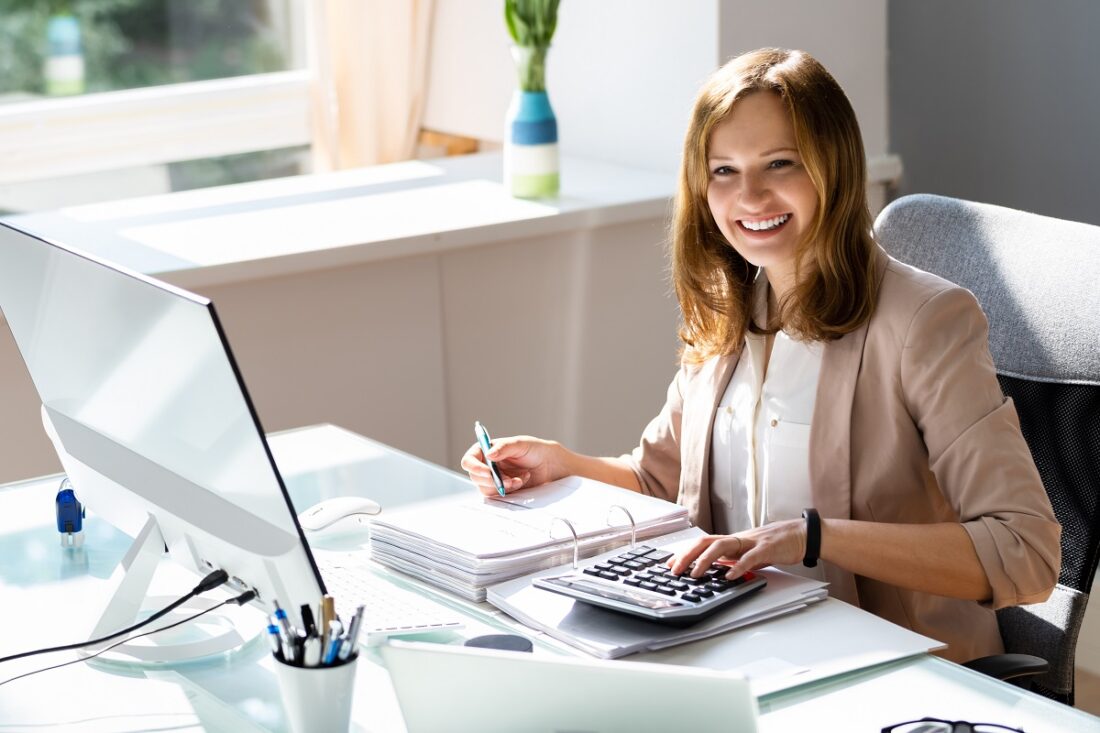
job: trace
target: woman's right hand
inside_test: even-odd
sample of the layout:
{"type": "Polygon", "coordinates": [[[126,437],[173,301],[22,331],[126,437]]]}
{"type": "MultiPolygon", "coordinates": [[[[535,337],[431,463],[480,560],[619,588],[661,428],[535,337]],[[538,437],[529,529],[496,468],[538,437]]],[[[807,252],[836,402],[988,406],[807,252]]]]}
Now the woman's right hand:
{"type": "MultiPolygon", "coordinates": [[[[514,436],[493,440],[487,459],[494,461],[503,482],[506,492],[510,493],[524,488],[541,485],[568,475],[563,466],[568,451],[558,443],[527,436],[514,436]]],[[[487,496],[498,496],[499,494],[479,444],[475,442],[467,451],[461,461],[461,465],[481,493],[487,496]]]]}

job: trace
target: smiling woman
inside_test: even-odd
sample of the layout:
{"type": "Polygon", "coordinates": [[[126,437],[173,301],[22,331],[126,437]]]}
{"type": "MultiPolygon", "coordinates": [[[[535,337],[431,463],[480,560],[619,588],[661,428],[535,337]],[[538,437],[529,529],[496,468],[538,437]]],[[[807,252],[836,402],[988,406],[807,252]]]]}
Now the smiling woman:
{"type": "Polygon", "coordinates": [[[494,490],[485,461],[495,461],[507,492],[578,474],[680,503],[707,534],[670,563],[672,572],[699,576],[720,562],[729,581],[767,565],[829,581],[830,595],[948,644],[942,655],[959,662],[1003,651],[994,609],[1045,600],[1055,586],[1060,562],[1059,529],[1011,403],[1001,392],[990,357],[986,319],[969,291],[891,259],[874,242],[866,197],[866,165],[856,117],[842,89],[820,63],[802,51],[762,49],[736,58],[713,74],[698,94],[685,140],[671,242],[672,277],[683,314],[681,369],[669,386],[665,406],[646,428],[632,453],[613,458],[580,455],[554,442],[523,436],[498,439],[487,453],[472,445],[462,463],[483,494],[494,490]]]}

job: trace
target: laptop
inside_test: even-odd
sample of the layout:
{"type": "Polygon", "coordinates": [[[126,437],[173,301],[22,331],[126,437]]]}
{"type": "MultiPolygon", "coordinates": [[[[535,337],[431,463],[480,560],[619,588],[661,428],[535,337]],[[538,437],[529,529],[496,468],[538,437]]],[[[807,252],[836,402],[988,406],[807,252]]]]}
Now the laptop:
{"type": "Polygon", "coordinates": [[[429,643],[392,641],[379,649],[390,676],[409,733],[465,731],[512,733],[537,732],[599,733],[690,730],[694,733],[756,733],[758,710],[747,679],[735,673],[672,665],[556,656],[429,643]]]}

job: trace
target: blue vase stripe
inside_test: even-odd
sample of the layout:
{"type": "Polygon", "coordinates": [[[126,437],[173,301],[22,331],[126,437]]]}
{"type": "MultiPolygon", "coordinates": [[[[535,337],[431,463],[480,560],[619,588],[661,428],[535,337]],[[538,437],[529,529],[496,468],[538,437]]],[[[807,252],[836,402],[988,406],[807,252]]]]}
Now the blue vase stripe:
{"type": "Polygon", "coordinates": [[[556,120],[550,119],[530,122],[519,120],[515,120],[512,125],[512,142],[519,145],[534,145],[558,142],[556,120]]]}
{"type": "Polygon", "coordinates": [[[527,145],[553,143],[558,141],[556,120],[546,92],[521,92],[514,101],[515,106],[512,111],[511,140],[514,144],[527,145]]]}

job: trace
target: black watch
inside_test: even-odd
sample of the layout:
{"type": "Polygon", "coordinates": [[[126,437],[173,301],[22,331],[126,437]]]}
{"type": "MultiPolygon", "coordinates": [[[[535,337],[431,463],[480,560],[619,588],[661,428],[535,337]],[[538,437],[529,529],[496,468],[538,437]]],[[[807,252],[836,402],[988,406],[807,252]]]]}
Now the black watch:
{"type": "Polygon", "coordinates": [[[802,516],[806,521],[806,546],[805,555],[803,559],[803,565],[809,568],[816,567],[818,562],[820,552],[821,538],[821,524],[820,517],[816,509],[811,508],[803,509],[802,516]]]}

